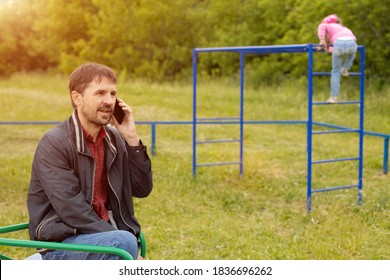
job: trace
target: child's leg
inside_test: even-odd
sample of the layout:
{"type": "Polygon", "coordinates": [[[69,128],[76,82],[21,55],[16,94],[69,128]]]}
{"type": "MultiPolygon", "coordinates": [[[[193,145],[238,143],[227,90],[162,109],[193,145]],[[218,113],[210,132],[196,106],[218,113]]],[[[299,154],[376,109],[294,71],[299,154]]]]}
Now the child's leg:
{"type": "Polygon", "coordinates": [[[332,54],[332,67],[330,83],[331,92],[331,96],[338,97],[340,94],[340,71],[342,66],[343,58],[341,50],[337,48],[336,43],[332,54]]]}
{"type": "Polygon", "coordinates": [[[351,39],[351,42],[349,46],[347,47],[346,52],[346,58],[344,63],[343,66],[345,68],[348,70],[350,69],[355,58],[357,50],[357,44],[353,41],[351,39]]]}

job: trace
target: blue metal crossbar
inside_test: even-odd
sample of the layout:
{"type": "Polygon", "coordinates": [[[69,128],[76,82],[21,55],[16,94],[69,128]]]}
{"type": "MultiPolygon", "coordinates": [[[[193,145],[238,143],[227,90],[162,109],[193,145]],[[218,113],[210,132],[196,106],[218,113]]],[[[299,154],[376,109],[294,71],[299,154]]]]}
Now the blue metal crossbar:
{"type": "Polygon", "coordinates": [[[298,44],[296,45],[282,45],[260,46],[249,46],[227,47],[205,48],[195,48],[194,51],[195,53],[212,52],[234,52],[242,54],[262,54],[285,53],[297,53],[308,52],[309,44],[298,44]]]}
{"type": "Polygon", "coordinates": [[[360,130],[358,129],[341,129],[339,130],[334,130],[318,131],[313,131],[312,134],[324,134],[341,133],[358,132],[360,132],[360,130]]]}
{"type": "Polygon", "coordinates": [[[215,122],[220,121],[222,122],[227,121],[236,120],[240,120],[240,117],[218,117],[220,118],[216,117],[218,118],[197,118],[197,120],[198,122],[211,121],[215,122]]]}
{"type": "MultiPolygon", "coordinates": [[[[331,74],[331,72],[313,72],[313,76],[330,76],[331,74]]],[[[349,72],[348,76],[360,76],[363,75],[359,72],[349,72]]]]}
{"type": "Polygon", "coordinates": [[[345,158],[339,158],[324,160],[318,160],[316,161],[312,160],[312,164],[320,164],[327,163],[338,162],[345,161],[358,160],[362,159],[359,157],[349,157],[345,158]]]}
{"type": "Polygon", "coordinates": [[[238,142],[239,144],[240,140],[238,139],[223,139],[221,140],[211,140],[197,141],[197,144],[202,144],[217,143],[221,143],[238,142]]]}
{"type": "Polygon", "coordinates": [[[358,185],[350,185],[346,186],[340,186],[325,188],[317,189],[313,189],[312,192],[315,193],[330,191],[336,190],[347,189],[353,188],[357,188],[360,186],[358,185]]]}
{"type": "Polygon", "coordinates": [[[208,163],[198,164],[198,166],[214,166],[229,165],[238,165],[241,163],[239,162],[218,162],[216,163],[208,163]]]}
{"type": "Polygon", "coordinates": [[[362,103],[358,100],[352,100],[348,101],[339,101],[335,104],[333,104],[325,102],[313,102],[312,105],[334,105],[351,104],[358,104],[362,103]]]}

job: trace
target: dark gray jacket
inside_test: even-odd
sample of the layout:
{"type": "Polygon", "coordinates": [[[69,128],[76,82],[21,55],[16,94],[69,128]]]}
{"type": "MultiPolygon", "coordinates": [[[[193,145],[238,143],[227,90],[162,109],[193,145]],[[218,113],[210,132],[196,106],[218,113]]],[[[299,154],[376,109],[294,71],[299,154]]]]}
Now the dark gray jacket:
{"type": "MultiPolygon", "coordinates": [[[[115,230],[113,224],[99,218],[95,213],[92,206],[94,187],[94,177],[95,163],[88,146],[75,110],[71,117],[45,134],[37,147],[32,166],[32,171],[28,194],[27,203],[30,219],[30,238],[34,240],[59,241],[76,234],[87,234],[115,230]]],[[[119,134],[117,130],[107,126],[104,142],[107,173],[109,188],[108,208],[112,211],[117,228],[129,231],[138,236],[140,231],[140,226],[134,214],[132,197],[147,197],[152,190],[152,176],[151,163],[145,146],[130,147],[119,134]]]]}

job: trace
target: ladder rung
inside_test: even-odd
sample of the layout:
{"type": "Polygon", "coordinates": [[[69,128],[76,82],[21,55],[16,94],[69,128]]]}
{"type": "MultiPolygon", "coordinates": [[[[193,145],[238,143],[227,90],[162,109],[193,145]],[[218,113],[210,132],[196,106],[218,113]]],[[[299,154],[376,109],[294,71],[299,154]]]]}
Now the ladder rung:
{"type": "Polygon", "coordinates": [[[349,158],[340,158],[336,159],[322,160],[312,161],[312,164],[318,164],[334,162],[347,161],[352,160],[350,161],[354,160],[358,160],[361,158],[359,157],[351,157],[349,158]]]}
{"type": "Polygon", "coordinates": [[[329,103],[325,101],[321,102],[312,102],[312,105],[329,105],[346,104],[359,104],[362,102],[359,100],[352,100],[350,101],[338,101],[335,103],[329,103]]]}
{"type": "Polygon", "coordinates": [[[219,162],[215,163],[210,163],[198,164],[196,165],[197,167],[212,166],[230,165],[237,165],[241,163],[239,162],[219,162]]]}
{"type": "Polygon", "coordinates": [[[228,139],[224,140],[207,140],[195,142],[198,144],[204,144],[219,143],[237,142],[240,142],[240,140],[232,139],[228,139]]]}
{"type": "MultiPolygon", "coordinates": [[[[313,76],[330,76],[331,74],[331,72],[313,72],[313,76]]],[[[359,72],[350,72],[348,76],[360,76],[363,75],[359,72]]]]}
{"type": "Polygon", "coordinates": [[[312,132],[312,134],[323,134],[340,133],[357,132],[361,131],[358,129],[341,129],[339,130],[334,130],[318,131],[312,132]]]}
{"type": "Polygon", "coordinates": [[[346,189],[358,187],[360,185],[348,185],[346,186],[339,186],[327,188],[318,189],[314,190],[311,191],[314,193],[319,192],[323,192],[335,190],[346,189]]]}

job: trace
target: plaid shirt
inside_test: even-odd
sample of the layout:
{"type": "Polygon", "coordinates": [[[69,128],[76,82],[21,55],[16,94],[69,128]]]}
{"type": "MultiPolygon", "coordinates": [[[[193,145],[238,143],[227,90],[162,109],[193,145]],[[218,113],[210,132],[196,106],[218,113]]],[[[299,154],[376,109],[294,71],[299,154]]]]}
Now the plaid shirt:
{"type": "Polygon", "coordinates": [[[92,154],[95,161],[94,191],[93,202],[93,208],[96,214],[101,218],[109,222],[109,217],[108,212],[105,205],[107,201],[108,195],[108,184],[106,168],[105,164],[104,147],[103,139],[106,135],[106,131],[102,128],[99,133],[97,137],[95,142],[93,142],[93,137],[84,130],[83,131],[89,148],[92,154]]]}

